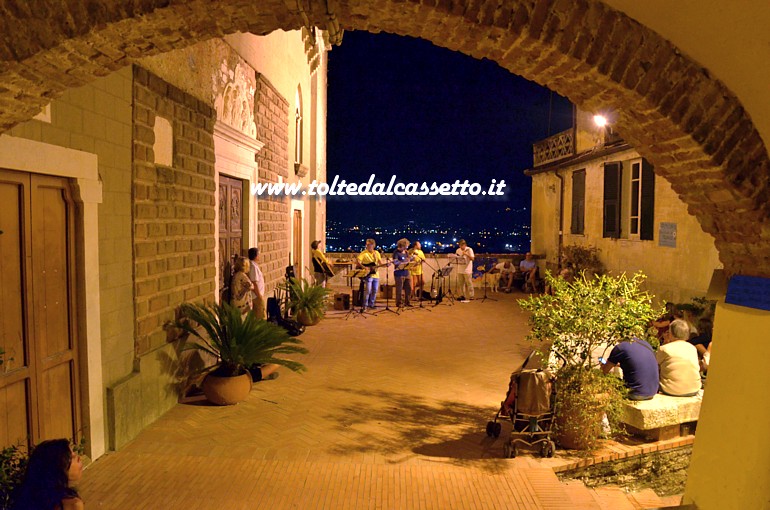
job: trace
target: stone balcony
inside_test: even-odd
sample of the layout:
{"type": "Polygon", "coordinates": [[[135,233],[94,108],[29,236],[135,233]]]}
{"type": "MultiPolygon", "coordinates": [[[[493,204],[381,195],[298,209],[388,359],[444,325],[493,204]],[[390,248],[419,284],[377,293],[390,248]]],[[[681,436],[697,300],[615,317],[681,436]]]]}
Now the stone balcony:
{"type": "Polygon", "coordinates": [[[574,155],[575,153],[575,130],[571,128],[533,144],[533,163],[535,168],[546,164],[555,162],[574,155]]]}

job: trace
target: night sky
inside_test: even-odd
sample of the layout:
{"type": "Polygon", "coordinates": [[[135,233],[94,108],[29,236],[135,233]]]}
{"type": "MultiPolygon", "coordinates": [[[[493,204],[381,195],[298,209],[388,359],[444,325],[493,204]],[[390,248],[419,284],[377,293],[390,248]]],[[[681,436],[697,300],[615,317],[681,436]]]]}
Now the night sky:
{"type": "Polygon", "coordinates": [[[572,122],[572,106],[567,100],[486,60],[481,61],[434,45],[427,41],[388,34],[346,32],[342,45],[329,52],[328,91],[328,182],[336,175],[350,182],[365,182],[373,172],[385,183],[394,175],[404,182],[471,180],[487,186],[494,179],[505,179],[507,195],[501,200],[488,197],[404,200],[393,202],[380,201],[372,208],[372,200],[328,197],[328,219],[346,224],[400,224],[411,218],[426,229],[437,222],[455,219],[462,226],[510,226],[511,222],[529,224],[531,181],[522,171],[532,166],[532,143],[570,127],[572,122]],[[510,207],[513,212],[501,213],[510,207]]]}

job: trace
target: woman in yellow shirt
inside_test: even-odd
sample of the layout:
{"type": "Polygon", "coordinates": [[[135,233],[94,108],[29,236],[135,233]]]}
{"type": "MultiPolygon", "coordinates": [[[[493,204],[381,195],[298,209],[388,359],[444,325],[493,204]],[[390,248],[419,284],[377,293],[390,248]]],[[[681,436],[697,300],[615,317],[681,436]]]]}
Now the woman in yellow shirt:
{"type": "Polygon", "coordinates": [[[415,296],[421,300],[424,285],[424,281],[422,264],[426,259],[424,252],[421,249],[421,243],[417,240],[410,252],[415,260],[419,260],[420,264],[411,270],[411,274],[413,278],[413,288],[415,296]]]}

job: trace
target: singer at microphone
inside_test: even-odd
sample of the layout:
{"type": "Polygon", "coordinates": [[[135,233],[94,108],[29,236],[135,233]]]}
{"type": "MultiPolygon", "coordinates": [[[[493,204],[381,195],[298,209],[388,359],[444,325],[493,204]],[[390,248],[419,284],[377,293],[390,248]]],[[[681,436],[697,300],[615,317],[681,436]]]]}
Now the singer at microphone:
{"type": "Polygon", "coordinates": [[[468,247],[465,240],[461,239],[458,244],[459,248],[456,250],[456,254],[462,262],[458,268],[459,272],[458,274],[460,293],[461,293],[460,302],[466,303],[473,299],[474,295],[473,280],[473,262],[475,255],[472,248],[468,247]]]}

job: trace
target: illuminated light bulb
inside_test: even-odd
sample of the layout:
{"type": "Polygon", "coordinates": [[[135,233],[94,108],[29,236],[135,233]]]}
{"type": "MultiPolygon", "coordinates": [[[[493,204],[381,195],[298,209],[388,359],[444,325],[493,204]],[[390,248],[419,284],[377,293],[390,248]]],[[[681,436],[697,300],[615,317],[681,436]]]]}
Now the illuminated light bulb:
{"type": "Polygon", "coordinates": [[[602,115],[594,115],[593,119],[594,119],[595,124],[599,127],[605,127],[608,123],[608,122],[607,118],[602,115]]]}

